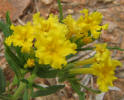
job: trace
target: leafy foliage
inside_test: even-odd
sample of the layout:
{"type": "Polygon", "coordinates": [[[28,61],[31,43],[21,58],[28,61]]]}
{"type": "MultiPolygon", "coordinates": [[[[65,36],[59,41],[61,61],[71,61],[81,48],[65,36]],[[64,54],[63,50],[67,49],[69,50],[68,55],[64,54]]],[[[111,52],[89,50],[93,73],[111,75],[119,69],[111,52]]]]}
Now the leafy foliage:
{"type": "Polygon", "coordinates": [[[39,66],[38,65],[39,69],[37,72],[37,76],[39,76],[41,78],[55,78],[57,74],[58,70],[54,70],[47,66],[39,66]]]}
{"type": "Polygon", "coordinates": [[[81,87],[79,83],[76,81],[74,81],[70,80],[71,85],[72,87],[79,96],[79,100],[85,100],[85,93],[81,91],[81,87]]]}
{"type": "Polygon", "coordinates": [[[33,93],[32,97],[44,96],[49,95],[56,92],[61,89],[64,88],[64,85],[52,85],[54,86],[50,86],[46,88],[41,89],[33,93]]]}
{"type": "Polygon", "coordinates": [[[23,96],[23,100],[29,100],[28,97],[28,89],[26,88],[23,96]]]}
{"type": "Polygon", "coordinates": [[[10,49],[9,47],[5,45],[5,57],[11,68],[15,73],[20,80],[22,76],[21,73],[21,65],[22,67],[21,63],[16,56],[10,49]]]}

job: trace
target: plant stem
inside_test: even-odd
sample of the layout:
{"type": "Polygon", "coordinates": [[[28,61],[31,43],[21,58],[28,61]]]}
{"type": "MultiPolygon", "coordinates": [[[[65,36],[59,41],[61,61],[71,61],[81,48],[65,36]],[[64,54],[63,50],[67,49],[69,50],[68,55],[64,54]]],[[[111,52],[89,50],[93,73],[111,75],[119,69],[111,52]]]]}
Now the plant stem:
{"type": "Polygon", "coordinates": [[[21,95],[23,91],[26,87],[26,84],[22,82],[20,82],[20,84],[14,95],[13,95],[11,100],[18,100],[18,99],[21,95]]]}
{"type": "MultiPolygon", "coordinates": [[[[26,83],[20,82],[20,84],[14,95],[12,96],[11,100],[18,100],[26,87],[26,83]]],[[[38,69],[36,65],[35,68],[31,76],[27,79],[29,83],[32,83],[36,76],[36,73],[38,69]]]]}
{"type": "MultiPolygon", "coordinates": [[[[124,49],[120,48],[115,46],[116,47],[109,47],[108,45],[107,49],[114,50],[124,51],[124,49]]],[[[75,49],[78,51],[83,51],[88,50],[92,50],[96,47],[87,47],[89,48],[85,48],[75,49]]]]}
{"type": "Polygon", "coordinates": [[[83,51],[88,50],[92,50],[96,47],[86,47],[88,48],[83,48],[75,49],[78,51],[83,51]]]}
{"type": "Polygon", "coordinates": [[[61,2],[61,0],[57,0],[58,4],[59,12],[60,16],[59,17],[60,22],[62,22],[63,18],[63,12],[61,2]]]}
{"type": "Polygon", "coordinates": [[[118,47],[106,47],[111,50],[115,50],[124,51],[124,49],[122,49],[118,47]]]}

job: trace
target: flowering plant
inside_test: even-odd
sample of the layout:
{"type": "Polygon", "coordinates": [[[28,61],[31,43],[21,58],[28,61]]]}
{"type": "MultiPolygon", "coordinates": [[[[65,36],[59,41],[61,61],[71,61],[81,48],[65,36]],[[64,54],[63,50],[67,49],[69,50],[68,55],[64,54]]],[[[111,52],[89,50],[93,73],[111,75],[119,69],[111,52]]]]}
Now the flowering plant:
{"type": "MultiPolygon", "coordinates": [[[[108,47],[106,43],[102,43],[96,44],[92,47],[85,48],[84,46],[91,43],[99,38],[103,30],[107,29],[108,25],[102,25],[102,17],[103,17],[101,13],[96,11],[91,13],[89,13],[88,9],[84,9],[79,13],[83,14],[76,20],[70,15],[63,18],[61,5],[59,0],[58,0],[60,15],[60,17],[52,14],[49,15],[48,19],[41,17],[39,12],[33,15],[33,22],[28,22],[24,25],[18,25],[16,26],[11,23],[8,12],[6,19],[6,23],[0,21],[0,28],[3,31],[5,39],[4,45],[5,47],[5,56],[7,61],[11,68],[15,73],[15,77],[12,83],[17,86],[17,89],[8,94],[7,95],[8,91],[5,91],[5,81],[4,76],[1,69],[0,72],[0,97],[9,100],[16,100],[20,99],[23,93],[23,100],[30,100],[30,98],[34,98],[40,96],[45,96],[54,93],[59,90],[65,87],[64,85],[56,85],[50,86],[45,88],[37,85],[34,81],[36,77],[45,78],[57,78],[58,82],[62,83],[67,80],[71,85],[73,89],[79,96],[80,100],[85,100],[85,93],[80,89],[83,88],[96,93],[104,92],[108,91],[108,87],[113,85],[113,81],[118,78],[114,77],[115,73],[116,66],[121,66],[120,62],[112,58],[109,49],[114,49],[112,48],[108,47]],[[97,77],[97,84],[99,90],[94,90],[83,85],[80,81],[76,76],[81,74],[89,74],[93,75],[97,77]],[[77,59],[72,60],[68,60],[77,55],[81,51],[85,50],[93,50],[96,52],[95,55],[90,58],[83,60],[78,61],[77,59]],[[30,76],[27,78],[24,77],[30,72],[30,76]],[[37,91],[34,91],[34,88],[37,88],[37,91]]],[[[115,48],[116,50],[120,48],[115,48]]]]}

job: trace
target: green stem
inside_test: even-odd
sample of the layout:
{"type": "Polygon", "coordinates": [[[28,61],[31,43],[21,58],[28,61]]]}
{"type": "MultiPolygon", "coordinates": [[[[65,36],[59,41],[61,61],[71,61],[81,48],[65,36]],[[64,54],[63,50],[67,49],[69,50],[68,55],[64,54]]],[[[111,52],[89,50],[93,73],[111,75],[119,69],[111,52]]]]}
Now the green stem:
{"type": "Polygon", "coordinates": [[[18,88],[15,93],[12,97],[11,100],[18,100],[18,99],[21,95],[23,91],[26,87],[26,84],[22,82],[21,82],[18,88]]]}
{"type": "Polygon", "coordinates": [[[59,12],[60,16],[59,17],[60,22],[62,22],[63,18],[63,12],[61,2],[61,0],[57,0],[58,4],[59,12]]]}
{"type": "Polygon", "coordinates": [[[88,48],[83,48],[75,49],[78,51],[83,51],[88,50],[92,50],[96,47],[86,47],[88,48]]]}
{"type": "MultiPolygon", "coordinates": [[[[18,100],[26,87],[26,83],[20,82],[20,84],[14,95],[12,96],[11,100],[18,100]]],[[[35,68],[31,76],[27,79],[29,83],[32,83],[36,76],[36,73],[38,69],[36,65],[35,68]]]]}
{"type": "MultiPolygon", "coordinates": [[[[114,50],[124,51],[124,49],[120,48],[115,46],[116,47],[109,47],[108,45],[107,49],[114,50]]],[[[92,50],[96,47],[87,47],[89,48],[85,48],[75,49],[78,51],[83,51],[88,50],[92,50]]]]}
{"type": "Polygon", "coordinates": [[[124,49],[122,49],[118,47],[106,47],[111,50],[115,50],[124,51],[124,49]]]}

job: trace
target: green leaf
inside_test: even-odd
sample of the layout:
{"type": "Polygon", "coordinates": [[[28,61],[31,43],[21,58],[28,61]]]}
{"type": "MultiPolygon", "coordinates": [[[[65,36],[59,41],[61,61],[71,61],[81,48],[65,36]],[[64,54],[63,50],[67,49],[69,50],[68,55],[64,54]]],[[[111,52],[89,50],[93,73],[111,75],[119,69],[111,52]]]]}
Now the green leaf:
{"type": "Polygon", "coordinates": [[[75,66],[73,63],[70,63],[68,64],[62,69],[57,73],[57,75],[59,78],[59,82],[63,82],[71,78],[75,77],[75,75],[70,74],[69,71],[71,69],[75,66]]]}
{"type": "Polygon", "coordinates": [[[66,59],[70,59],[72,57],[76,55],[72,54],[69,54],[71,55],[66,56],[66,59]]]}
{"type": "Polygon", "coordinates": [[[91,35],[91,31],[88,31],[88,37],[92,36],[91,35]]]}
{"type": "Polygon", "coordinates": [[[65,87],[63,86],[65,85],[54,85],[43,89],[41,89],[33,93],[32,97],[34,98],[40,96],[45,96],[49,95],[53,93],[55,93],[59,90],[65,87]]]}
{"type": "Polygon", "coordinates": [[[40,70],[37,72],[37,75],[41,78],[55,78],[57,74],[57,71],[55,70],[48,71],[50,70],[48,70],[44,71],[40,70]]]}
{"type": "Polygon", "coordinates": [[[82,47],[84,44],[82,41],[83,37],[82,37],[78,39],[74,42],[77,44],[77,49],[82,47]]]}
{"type": "Polygon", "coordinates": [[[37,76],[39,76],[41,78],[55,78],[57,76],[57,72],[59,71],[51,69],[46,66],[45,66],[40,67],[39,65],[39,70],[37,72],[37,76]]]}
{"type": "Polygon", "coordinates": [[[4,95],[0,95],[0,100],[10,100],[10,96],[4,95]]]}
{"type": "Polygon", "coordinates": [[[9,12],[7,12],[6,15],[6,23],[4,23],[4,22],[0,20],[0,31],[1,29],[4,34],[4,36],[5,38],[11,35],[13,32],[10,28],[11,22],[9,15],[9,12]]]}
{"type": "Polygon", "coordinates": [[[4,36],[5,38],[12,34],[12,32],[9,27],[10,26],[6,24],[2,21],[0,21],[0,31],[1,29],[4,34],[4,36]]]}
{"type": "Polygon", "coordinates": [[[22,67],[21,63],[16,56],[11,50],[8,46],[5,45],[5,57],[12,70],[13,70],[19,79],[21,79],[22,75],[21,74],[21,67],[22,67]]]}
{"type": "Polygon", "coordinates": [[[19,81],[16,75],[15,74],[13,81],[12,80],[12,85],[19,85],[19,81]]]}
{"type": "Polygon", "coordinates": [[[45,88],[41,86],[34,83],[33,82],[32,86],[38,89],[43,89],[45,88]]]}
{"type": "Polygon", "coordinates": [[[24,56],[25,54],[21,52],[21,48],[19,47],[14,47],[15,52],[16,51],[18,59],[20,60],[22,64],[25,64],[26,60],[24,56]]]}
{"type": "Polygon", "coordinates": [[[6,13],[6,22],[10,27],[11,23],[9,11],[8,10],[6,13]]]}
{"type": "Polygon", "coordinates": [[[60,16],[59,15],[59,20],[62,24],[63,16],[63,12],[61,2],[61,0],[57,0],[59,12],[60,16]]]}
{"type": "Polygon", "coordinates": [[[25,79],[22,79],[21,81],[26,84],[29,84],[29,81],[25,79]]]}
{"type": "Polygon", "coordinates": [[[23,100],[29,100],[28,97],[28,89],[26,88],[23,96],[23,100]]]}
{"type": "Polygon", "coordinates": [[[90,68],[92,64],[87,64],[82,67],[84,68],[90,68]]]}
{"type": "Polygon", "coordinates": [[[115,46],[116,47],[107,47],[107,49],[113,50],[117,50],[124,51],[124,49],[120,48],[115,46]]]}
{"type": "Polygon", "coordinates": [[[1,68],[0,69],[0,94],[4,92],[5,92],[6,85],[5,78],[4,74],[1,68]]]}
{"type": "Polygon", "coordinates": [[[81,48],[75,50],[80,51],[92,50],[95,48],[93,47],[89,47],[85,48],[81,48]]]}
{"type": "Polygon", "coordinates": [[[70,63],[66,65],[64,69],[64,70],[68,71],[76,66],[74,65],[76,64],[70,63]]]}
{"type": "MultiPolygon", "coordinates": [[[[13,47],[15,50],[17,54],[19,60],[24,64],[25,61],[24,54],[21,53],[21,48],[19,47],[13,47]]],[[[8,26],[8,30],[9,32],[8,33],[12,33],[10,34],[9,34],[10,36],[13,32],[10,28],[11,24],[11,22],[10,15],[8,11],[7,10],[6,17],[6,26],[8,26]]],[[[8,34],[7,33],[7,35],[8,38],[8,34]]]]}
{"type": "Polygon", "coordinates": [[[74,90],[79,96],[79,100],[85,100],[85,93],[81,91],[81,87],[79,83],[75,81],[70,81],[71,85],[74,90]]]}

